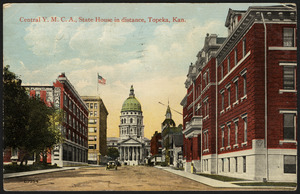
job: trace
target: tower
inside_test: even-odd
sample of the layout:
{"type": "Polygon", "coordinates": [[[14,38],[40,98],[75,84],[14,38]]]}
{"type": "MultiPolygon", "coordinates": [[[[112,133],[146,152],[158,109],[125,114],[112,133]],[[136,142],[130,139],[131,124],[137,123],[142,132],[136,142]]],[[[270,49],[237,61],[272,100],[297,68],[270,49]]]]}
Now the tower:
{"type": "Polygon", "coordinates": [[[133,86],[131,86],[129,96],[124,102],[121,111],[120,121],[119,130],[119,135],[121,139],[125,139],[130,137],[133,138],[142,138],[144,137],[144,133],[143,116],[140,102],[139,102],[135,96],[133,86]]]}

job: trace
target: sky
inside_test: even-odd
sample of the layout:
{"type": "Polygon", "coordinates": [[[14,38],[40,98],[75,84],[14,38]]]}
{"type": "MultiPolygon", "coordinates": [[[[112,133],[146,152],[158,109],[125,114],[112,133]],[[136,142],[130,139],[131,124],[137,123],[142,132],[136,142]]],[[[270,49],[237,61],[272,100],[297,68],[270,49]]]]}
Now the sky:
{"type": "MultiPolygon", "coordinates": [[[[184,85],[189,65],[195,62],[197,53],[202,49],[206,34],[216,34],[220,37],[227,37],[225,22],[229,8],[239,10],[247,10],[249,6],[266,5],[272,4],[236,3],[226,4],[222,3],[164,4],[131,4],[127,3],[119,4],[44,4],[25,4],[19,3],[17,4],[4,4],[3,9],[3,65],[10,65],[10,70],[19,75],[25,85],[51,85],[63,71],[79,94],[83,96],[88,95],[93,96],[97,95],[101,97],[109,113],[107,121],[107,137],[119,137],[120,112],[123,103],[129,95],[130,86],[133,85],[136,97],[141,103],[144,119],[144,136],[150,139],[155,131],[161,132],[161,124],[165,118],[166,107],[157,102],[168,103],[172,109],[181,112],[183,107],[179,104],[187,92],[184,85]],[[106,85],[97,84],[97,72],[106,80],[106,85]],[[123,18],[144,20],[146,22],[122,22],[123,18]],[[111,20],[113,22],[96,22],[96,18],[111,20]],[[173,21],[173,17],[177,17],[181,22],[173,21]],[[31,21],[40,18],[40,23],[31,21]],[[56,17],[57,23],[50,20],[56,17]],[[83,23],[80,18],[85,19],[83,23]],[[166,18],[170,22],[165,22],[166,18]]],[[[171,110],[176,125],[183,123],[182,115],[171,110]]]]}

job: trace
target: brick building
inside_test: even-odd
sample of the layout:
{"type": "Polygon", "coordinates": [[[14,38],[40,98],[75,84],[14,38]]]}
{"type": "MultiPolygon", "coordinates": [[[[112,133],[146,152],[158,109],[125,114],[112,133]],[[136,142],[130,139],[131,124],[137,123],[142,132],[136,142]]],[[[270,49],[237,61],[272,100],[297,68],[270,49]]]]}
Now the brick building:
{"type": "Polygon", "coordinates": [[[162,138],[161,133],[158,133],[158,131],[155,131],[155,132],[151,138],[150,143],[150,155],[151,153],[150,161],[154,163],[159,162],[161,162],[162,152],[162,138]]]}
{"type": "Polygon", "coordinates": [[[74,87],[71,83],[67,78],[63,72],[52,85],[54,86],[25,86],[29,92],[31,96],[39,96],[49,107],[52,103],[56,108],[63,110],[63,114],[64,116],[63,121],[61,124],[61,130],[64,140],[62,144],[55,146],[53,150],[51,150],[51,155],[48,156],[49,163],[54,164],[56,163],[59,166],[74,166],[87,163],[87,155],[88,151],[87,136],[88,134],[87,129],[88,115],[89,113],[88,108],[74,87]]]}
{"type": "Polygon", "coordinates": [[[86,104],[89,109],[88,133],[88,143],[89,147],[88,154],[88,163],[96,164],[100,164],[101,160],[101,159],[105,161],[104,156],[106,156],[107,152],[107,120],[108,112],[101,98],[96,96],[82,96],[82,98],[86,104]]]}
{"type": "Polygon", "coordinates": [[[190,66],[188,77],[186,82],[187,94],[182,101],[184,126],[184,147],[185,169],[189,170],[192,162],[198,171],[254,180],[281,181],[296,181],[297,157],[297,140],[296,136],[297,104],[296,76],[297,58],[296,33],[296,7],[283,5],[268,7],[249,7],[246,11],[229,10],[225,24],[228,29],[228,37],[219,44],[217,40],[214,45],[220,47],[212,52],[205,48],[214,46],[206,42],[215,36],[214,35],[206,36],[204,47],[197,56],[198,60],[190,66]]]}

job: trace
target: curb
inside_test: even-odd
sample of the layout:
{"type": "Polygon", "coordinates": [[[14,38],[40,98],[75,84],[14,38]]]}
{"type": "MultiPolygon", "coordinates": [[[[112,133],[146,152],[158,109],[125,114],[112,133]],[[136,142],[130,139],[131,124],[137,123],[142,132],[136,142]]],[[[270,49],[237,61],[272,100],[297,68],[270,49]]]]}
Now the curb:
{"type": "Polygon", "coordinates": [[[70,170],[74,170],[79,168],[81,167],[64,167],[66,168],[52,169],[38,170],[34,171],[30,171],[14,173],[3,174],[3,179],[12,178],[27,176],[30,176],[40,174],[55,172],[70,170]]]}

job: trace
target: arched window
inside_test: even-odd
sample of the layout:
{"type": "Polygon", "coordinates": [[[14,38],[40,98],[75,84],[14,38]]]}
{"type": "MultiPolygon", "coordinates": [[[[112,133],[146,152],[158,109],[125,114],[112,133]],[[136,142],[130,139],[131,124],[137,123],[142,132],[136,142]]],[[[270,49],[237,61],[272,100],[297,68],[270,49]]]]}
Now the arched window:
{"type": "Polygon", "coordinates": [[[124,123],[126,123],[126,119],[124,119],[124,123]]]}
{"type": "Polygon", "coordinates": [[[130,119],[130,123],[133,123],[133,119],[131,117],[130,119]]]}

